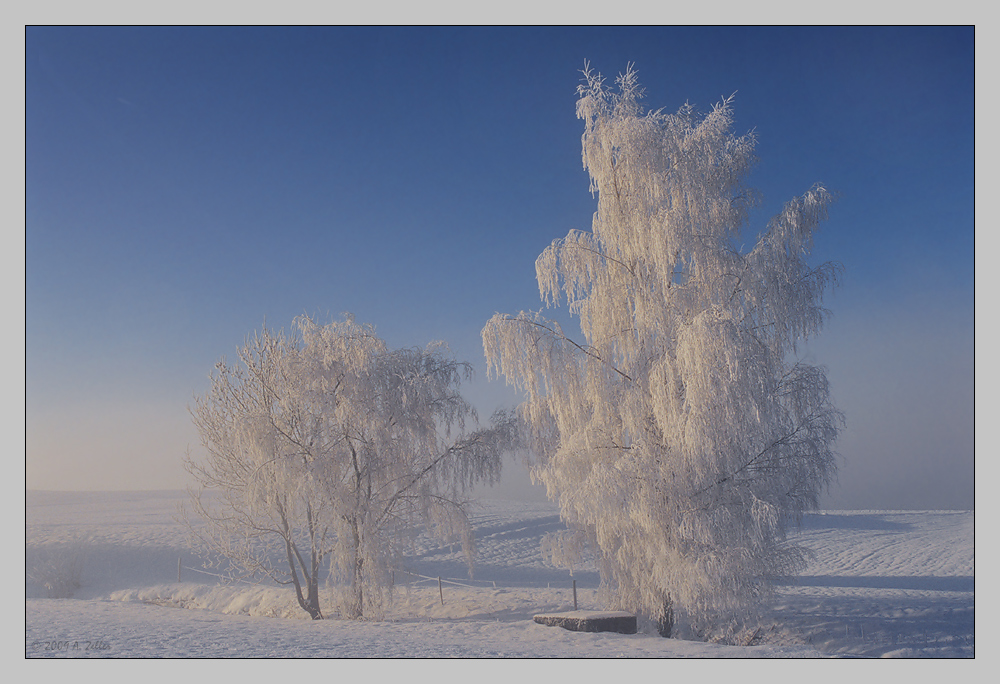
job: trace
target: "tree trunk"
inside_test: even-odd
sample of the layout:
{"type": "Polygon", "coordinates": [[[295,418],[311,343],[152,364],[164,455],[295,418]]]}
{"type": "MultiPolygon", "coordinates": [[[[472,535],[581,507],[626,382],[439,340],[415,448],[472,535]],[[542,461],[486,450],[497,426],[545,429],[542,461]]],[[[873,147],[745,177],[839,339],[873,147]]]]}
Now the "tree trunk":
{"type": "Polygon", "coordinates": [[[354,596],[356,611],[356,617],[359,618],[363,616],[363,559],[359,552],[356,558],[355,577],[354,596]]]}
{"type": "Polygon", "coordinates": [[[313,620],[323,619],[319,606],[318,583],[318,572],[316,572],[316,564],[314,560],[312,573],[305,566],[291,536],[290,529],[283,507],[279,502],[278,509],[282,526],[282,536],[285,544],[286,556],[291,577],[296,593],[297,601],[302,609],[306,611],[313,620]],[[303,596],[302,587],[296,569],[296,562],[298,562],[303,574],[303,579],[307,586],[307,597],[303,596]]]}
{"type": "Polygon", "coordinates": [[[318,586],[318,572],[310,572],[302,566],[303,578],[306,585],[306,595],[303,596],[302,586],[295,570],[296,559],[291,545],[286,543],[286,547],[288,551],[288,557],[292,580],[296,593],[296,597],[300,607],[308,613],[313,620],[322,620],[323,616],[320,609],[318,586]]]}
{"type": "Polygon", "coordinates": [[[670,638],[674,624],[674,617],[671,600],[668,596],[664,603],[661,615],[657,617],[656,622],[657,631],[663,638],[670,638]]]}
{"type": "Polygon", "coordinates": [[[314,620],[323,619],[319,605],[319,594],[318,585],[320,556],[317,550],[317,531],[311,504],[307,504],[307,516],[310,539],[310,567],[308,571],[303,567],[303,573],[306,577],[308,588],[308,607],[307,611],[314,620]]]}
{"type": "Polygon", "coordinates": [[[360,547],[361,545],[360,534],[358,524],[356,519],[351,520],[352,529],[354,557],[354,563],[353,574],[351,580],[352,597],[345,616],[349,619],[357,619],[363,616],[363,560],[360,547]]]}

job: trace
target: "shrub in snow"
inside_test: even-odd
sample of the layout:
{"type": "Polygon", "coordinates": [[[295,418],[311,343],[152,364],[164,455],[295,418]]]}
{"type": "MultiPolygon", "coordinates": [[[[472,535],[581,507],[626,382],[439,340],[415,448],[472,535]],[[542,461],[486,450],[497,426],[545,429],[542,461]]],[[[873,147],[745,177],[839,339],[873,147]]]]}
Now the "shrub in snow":
{"type": "Polygon", "coordinates": [[[84,563],[85,548],[82,542],[75,541],[41,548],[26,549],[26,579],[42,587],[48,598],[71,598],[81,586],[81,574],[84,563]]]}
{"type": "Polygon", "coordinates": [[[341,615],[350,618],[379,615],[390,593],[392,570],[398,566],[405,540],[421,525],[440,538],[461,543],[471,564],[473,545],[464,496],[477,482],[494,482],[499,478],[502,453],[516,444],[516,419],[499,411],[489,427],[467,432],[466,421],[475,419],[475,412],[459,393],[460,380],[471,372],[470,365],[452,360],[440,342],[425,349],[389,349],[372,328],[349,319],[322,326],[303,316],[295,321],[297,335],[262,330],[244,344],[236,365],[218,362],[209,393],[191,410],[208,457],[203,463],[188,459],[187,468],[204,488],[218,492],[212,502],[193,492],[194,508],[208,524],[199,533],[210,549],[228,562],[235,573],[264,576],[294,587],[299,605],[316,620],[322,617],[319,594],[320,576],[328,566],[341,615]]]}
{"type": "Polygon", "coordinates": [[[754,159],[754,137],[732,135],[731,100],[723,101],[702,118],[687,104],[676,114],[642,110],[636,72],[630,66],[612,91],[587,67],[576,108],[584,121],[583,160],[598,200],[592,232],[573,231],[547,248],[535,262],[540,293],[546,307],[566,302],[579,321],[582,338],[575,339],[539,313],[495,314],[482,331],[490,373],[501,374],[527,395],[522,407],[533,448],[532,474],[559,503],[570,532],[547,540],[550,557],[571,564],[587,548],[596,558],[610,607],[640,612],[668,634],[675,616],[701,635],[722,625],[735,632],[770,588],[769,580],[800,568],[802,553],[785,542],[787,525],[813,506],[835,472],[833,444],[843,419],[831,402],[824,370],[795,359],[796,344],[818,331],[827,313],[821,306],[822,294],[837,279],[839,267],[830,263],[811,268],[806,261],[815,228],[825,216],[831,195],[820,185],[787,204],[745,252],[739,235],[756,195],[741,184],[754,159]]]}

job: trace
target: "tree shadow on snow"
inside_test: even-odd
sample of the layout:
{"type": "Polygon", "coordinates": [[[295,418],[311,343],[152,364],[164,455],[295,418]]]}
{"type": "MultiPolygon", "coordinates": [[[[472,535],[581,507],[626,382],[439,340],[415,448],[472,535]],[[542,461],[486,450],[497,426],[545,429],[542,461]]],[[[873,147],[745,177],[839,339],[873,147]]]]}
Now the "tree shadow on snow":
{"type": "Polygon", "coordinates": [[[974,592],[974,576],[933,577],[929,576],[875,576],[806,575],[795,578],[785,584],[791,586],[853,588],[888,589],[898,589],[924,591],[974,592]]]}

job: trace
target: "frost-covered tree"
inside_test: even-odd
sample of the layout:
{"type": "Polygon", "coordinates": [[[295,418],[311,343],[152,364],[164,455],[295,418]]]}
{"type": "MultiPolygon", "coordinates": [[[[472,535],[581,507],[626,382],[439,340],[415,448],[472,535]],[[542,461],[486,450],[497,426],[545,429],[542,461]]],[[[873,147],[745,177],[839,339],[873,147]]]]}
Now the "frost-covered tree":
{"type": "Polygon", "coordinates": [[[296,335],[262,329],[241,347],[237,365],[219,361],[208,393],[191,410],[207,454],[205,462],[187,461],[188,470],[214,498],[193,491],[194,508],[207,523],[202,539],[238,573],[263,576],[294,586],[299,605],[314,619],[321,619],[320,579],[328,570],[342,617],[378,616],[389,597],[391,572],[401,559],[408,536],[421,527],[448,541],[460,541],[471,564],[473,543],[466,510],[466,493],[476,482],[494,483],[500,476],[502,454],[515,445],[517,434],[515,418],[498,411],[489,427],[467,432],[465,423],[476,415],[458,391],[461,380],[470,372],[470,365],[452,360],[440,342],[425,349],[389,349],[371,327],[348,320],[321,325],[306,317],[295,320],[296,335]]]}
{"type": "Polygon", "coordinates": [[[831,195],[820,185],[788,203],[759,236],[752,250],[740,249],[740,234],[756,195],[741,184],[753,162],[754,137],[733,135],[730,97],[701,117],[687,104],[676,114],[642,110],[635,70],[630,66],[611,90],[587,67],[576,110],[584,122],[583,161],[598,199],[592,232],[573,231],[547,248],[536,261],[537,280],[546,308],[565,302],[580,324],[582,337],[575,339],[540,312],[493,316],[482,332],[490,374],[500,374],[526,393],[522,413],[530,429],[533,475],[558,502],[569,533],[546,540],[553,559],[571,562],[586,548],[596,557],[609,604],[650,617],[668,634],[676,616],[696,632],[732,629],[746,620],[773,580],[799,568],[803,553],[786,541],[786,527],[813,506],[835,473],[834,442],[843,418],[832,405],[825,370],[795,359],[796,345],[818,331],[827,313],[820,304],[825,289],[836,282],[839,266],[807,264],[814,229],[825,216],[831,195]]]}

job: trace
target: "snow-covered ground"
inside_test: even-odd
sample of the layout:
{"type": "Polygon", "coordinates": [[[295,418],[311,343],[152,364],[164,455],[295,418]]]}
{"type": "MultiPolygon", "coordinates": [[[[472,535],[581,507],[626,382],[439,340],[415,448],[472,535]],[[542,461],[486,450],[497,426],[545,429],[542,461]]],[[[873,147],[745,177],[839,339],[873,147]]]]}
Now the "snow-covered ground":
{"type": "Polygon", "coordinates": [[[26,492],[26,569],[35,577],[39,568],[78,565],[80,585],[71,598],[48,598],[40,583],[26,577],[26,656],[175,657],[606,657],[785,658],[837,656],[900,657],[974,657],[975,637],[973,512],[857,511],[808,514],[798,537],[816,556],[796,583],[781,587],[752,645],[734,646],[662,638],[641,622],[639,634],[579,633],[533,623],[532,615],[573,610],[573,581],[576,580],[579,609],[597,609],[598,574],[590,567],[570,573],[543,564],[538,542],[545,533],[562,527],[553,504],[484,500],[474,514],[479,557],[472,580],[458,549],[417,544],[407,575],[396,575],[396,601],[384,621],[309,620],[287,589],[273,585],[224,584],[204,570],[178,517],[178,505],[187,501],[184,492],[81,493],[26,492]]]}

